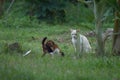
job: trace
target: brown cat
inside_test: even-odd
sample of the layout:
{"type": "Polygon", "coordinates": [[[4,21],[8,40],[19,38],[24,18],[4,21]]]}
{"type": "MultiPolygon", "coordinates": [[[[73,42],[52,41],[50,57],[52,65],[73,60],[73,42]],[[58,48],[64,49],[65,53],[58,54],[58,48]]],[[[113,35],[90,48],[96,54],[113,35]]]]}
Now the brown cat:
{"type": "Polygon", "coordinates": [[[42,41],[43,54],[42,57],[45,56],[46,53],[48,53],[52,55],[55,53],[60,53],[62,57],[63,55],[64,57],[64,54],[59,48],[57,44],[56,44],[51,40],[46,41],[47,39],[47,37],[44,37],[42,41]]]}

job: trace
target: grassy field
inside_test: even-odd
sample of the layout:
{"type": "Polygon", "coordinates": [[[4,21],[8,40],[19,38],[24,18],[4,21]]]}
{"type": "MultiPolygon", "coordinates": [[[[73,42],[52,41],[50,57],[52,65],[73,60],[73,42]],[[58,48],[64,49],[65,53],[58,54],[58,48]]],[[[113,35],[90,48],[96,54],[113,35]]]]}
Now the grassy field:
{"type": "MultiPolygon", "coordinates": [[[[73,27],[58,25],[53,26],[51,25],[41,25],[40,27],[28,28],[29,27],[23,28],[6,28],[0,27],[0,80],[120,80],[120,60],[119,56],[111,56],[110,53],[111,50],[110,41],[107,42],[106,47],[107,52],[105,53],[109,54],[109,56],[101,57],[96,57],[94,53],[91,53],[83,55],[81,58],[75,59],[73,58],[74,54],[74,50],[72,45],[71,42],[71,38],[69,29],[72,28],[80,29],[78,28],[80,27],[74,26],[73,27]],[[42,55],[42,51],[41,42],[43,37],[47,36],[49,40],[50,39],[54,40],[60,47],[65,54],[65,57],[61,57],[57,55],[54,56],[54,58],[51,58],[51,56],[47,55],[46,56],[42,58],[41,55],[42,55]],[[5,44],[10,44],[15,42],[18,42],[22,47],[21,49],[23,50],[22,53],[14,52],[7,52],[5,48],[5,44]],[[22,55],[27,51],[31,49],[33,51],[28,55],[24,57],[22,55]],[[34,39],[32,38],[33,36],[34,38],[34,39]]],[[[94,51],[94,49],[96,45],[95,40],[94,38],[89,38],[91,44],[94,51]]],[[[81,32],[81,33],[85,34],[89,30],[85,28],[80,28],[81,32]]]]}

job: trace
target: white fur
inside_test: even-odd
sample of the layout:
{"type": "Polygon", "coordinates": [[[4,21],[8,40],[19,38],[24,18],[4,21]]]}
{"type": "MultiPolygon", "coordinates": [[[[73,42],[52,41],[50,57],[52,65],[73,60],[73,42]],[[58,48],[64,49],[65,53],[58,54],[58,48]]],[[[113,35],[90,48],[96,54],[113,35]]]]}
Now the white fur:
{"type": "Polygon", "coordinates": [[[51,54],[54,55],[52,54],[58,53],[59,55],[60,51],[57,47],[53,52],[49,53],[51,54]]]}
{"type": "Polygon", "coordinates": [[[75,49],[75,52],[83,52],[87,53],[90,52],[91,48],[90,44],[87,38],[86,36],[85,38],[85,36],[81,34],[77,35],[77,31],[72,29],[71,28],[71,32],[72,42],[75,49]]]}

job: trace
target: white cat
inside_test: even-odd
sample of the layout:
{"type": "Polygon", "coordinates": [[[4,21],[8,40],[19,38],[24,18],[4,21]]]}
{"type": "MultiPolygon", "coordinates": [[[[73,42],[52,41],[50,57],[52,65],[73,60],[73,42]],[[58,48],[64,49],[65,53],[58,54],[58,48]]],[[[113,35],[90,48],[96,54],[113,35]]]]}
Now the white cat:
{"type": "Polygon", "coordinates": [[[71,29],[71,32],[72,42],[75,49],[75,52],[83,53],[87,53],[91,51],[91,47],[89,42],[87,38],[86,36],[85,38],[85,36],[81,34],[77,34],[77,30],[71,29]]]}

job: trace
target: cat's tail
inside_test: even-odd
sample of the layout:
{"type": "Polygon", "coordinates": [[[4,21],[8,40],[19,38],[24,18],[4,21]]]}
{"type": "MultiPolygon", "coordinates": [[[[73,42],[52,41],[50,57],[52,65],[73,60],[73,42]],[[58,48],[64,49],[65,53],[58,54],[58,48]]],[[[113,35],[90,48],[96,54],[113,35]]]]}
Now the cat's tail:
{"type": "Polygon", "coordinates": [[[45,41],[46,41],[47,37],[44,37],[42,41],[42,45],[44,45],[45,41]]]}

